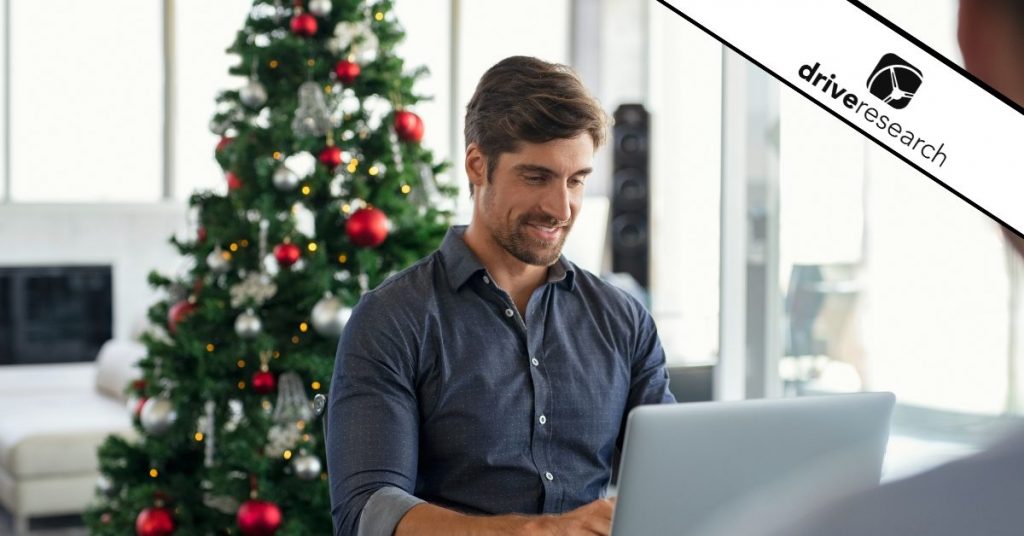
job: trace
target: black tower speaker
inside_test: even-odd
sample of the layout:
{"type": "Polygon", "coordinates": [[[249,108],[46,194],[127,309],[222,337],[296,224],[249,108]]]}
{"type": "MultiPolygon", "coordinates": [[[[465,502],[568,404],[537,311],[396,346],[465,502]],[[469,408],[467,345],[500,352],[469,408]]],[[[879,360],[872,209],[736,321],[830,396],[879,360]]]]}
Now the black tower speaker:
{"type": "Polygon", "coordinates": [[[614,112],[613,143],[613,171],[611,207],[611,229],[612,271],[628,273],[644,288],[648,288],[650,243],[649,220],[650,205],[649,142],[650,134],[648,113],[641,104],[623,104],[614,112]]]}

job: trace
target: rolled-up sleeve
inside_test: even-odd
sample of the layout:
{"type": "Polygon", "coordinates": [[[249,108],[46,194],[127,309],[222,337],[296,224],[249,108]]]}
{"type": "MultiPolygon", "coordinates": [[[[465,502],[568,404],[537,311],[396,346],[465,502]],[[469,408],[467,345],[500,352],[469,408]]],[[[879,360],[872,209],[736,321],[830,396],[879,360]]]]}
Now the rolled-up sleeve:
{"type": "MultiPolygon", "coordinates": [[[[410,497],[415,485],[418,451],[418,406],[416,401],[413,346],[404,338],[408,333],[394,316],[367,294],[354,311],[339,342],[326,417],[326,446],[333,521],[336,535],[353,536],[365,533],[359,530],[360,519],[369,500],[380,490],[391,487],[394,491],[380,494],[375,502],[382,512],[393,512],[406,507],[393,521],[389,534],[405,512],[416,504],[401,495],[410,497]]],[[[377,518],[373,525],[378,532],[386,520],[377,518]]]]}
{"type": "Polygon", "coordinates": [[[628,413],[637,406],[649,404],[674,403],[676,400],[668,388],[669,384],[665,353],[659,339],[655,323],[652,317],[638,302],[634,302],[634,321],[636,328],[631,361],[631,374],[630,387],[617,446],[621,448],[625,433],[625,426],[628,413]]]}

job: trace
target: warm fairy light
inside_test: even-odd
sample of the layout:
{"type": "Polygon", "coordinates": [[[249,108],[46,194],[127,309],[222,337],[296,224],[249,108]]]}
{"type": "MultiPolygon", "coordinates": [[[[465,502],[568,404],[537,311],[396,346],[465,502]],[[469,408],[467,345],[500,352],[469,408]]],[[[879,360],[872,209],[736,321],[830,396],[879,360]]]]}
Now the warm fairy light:
{"type": "Polygon", "coordinates": [[[208,352],[213,352],[215,349],[215,345],[212,343],[208,343],[206,346],[207,353],[208,352]]]}
{"type": "Polygon", "coordinates": [[[304,430],[306,424],[304,420],[300,420],[296,422],[296,428],[300,430],[304,430]]]}
{"type": "Polygon", "coordinates": [[[314,242],[310,242],[307,246],[308,251],[313,252],[317,251],[317,244],[314,242]]]}
{"type": "Polygon", "coordinates": [[[245,382],[240,380],[237,385],[238,389],[240,390],[244,390],[246,385],[245,382]]]}
{"type": "Polygon", "coordinates": [[[229,246],[230,251],[232,252],[236,252],[238,249],[238,244],[233,242],[229,246]]]}
{"type": "Polygon", "coordinates": [[[311,194],[311,189],[309,185],[304,185],[301,190],[302,194],[307,196],[311,194]]]}
{"type": "Polygon", "coordinates": [[[300,338],[296,335],[291,338],[291,342],[294,344],[298,344],[300,340],[300,338]]]}
{"type": "Polygon", "coordinates": [[[358,160],[353,159],[349,164],[347,167],[347,171],[350,173],[354,173],[357,171],[358,167],[358,160]]]}
{"type": "Polygon", "coordinates": [[[287,460],[291,459],[292,455],[292,454],[291,450],[285,450],[283,454],[283,458],[286,460],[287,460]]]}
{"type": "Polygon", "coordinates": [[[403,184],[401,188],[401,192],[404,194],[409,194],[411,191],[411,186],[407,184],[403,184]]]}
{"type": "Polygon", "coordinates": [[[333,86],[331,85],[325,85],[324,88],[324,92],[329,94],[332,93],[333,93],[333,86]]]}
{"type": "Polygon", "coordinates": [[[308,434],[303,434],[302,439],[304,442],[308,442],[311,440],[311,436],[308,434]]]}
{"type": "Polygon", "coordinates": [[[374,16],[375,20],[379,22],[383,20],[384,19],[384,15],[382,12],[378,11],[379,12],[376,12],[374,16]]]}
{"type": "Polygon", "coordinates": [[[222,258],[226,261],[230,261],[233,257],[230,251],[223,251],[221,254],[222,258]]]}
{"type": "Polygon", "coordinates": [[[372,176],[375,176],[379,173],[379,169],[375,166],[371,166],[368,170],[368,174],[372,176]]]}
{"type": "Polygon", "coordinates": [[[269,65],[271,69],[276,69],[279,65],[279,64],[278,60],[270,60],[269,65]]]}
{"type": "Polygon", "coordinates": [[[304,333],[308,331],[308,323],[306,322],[301,322],[299,326],[300,331],[304,333]]]}
{"type": "Polygon", "coordinates": [[[346,203],[344,203],[341,207],[341,211],[344,213],[348,214],[351,210],[351,208],[350,204],[346,203]]]}
{"type": "Polygon", "coordinates": [[[273,353],[273,357],[276,359],[280,357],[280,355],[281,355],[279,351],[274,351],[273,353]]]}
{"type": "Polygon", "coordinates": [[[249,241],[246,239],[242,239],[240,242],[241,247],[245,248],[249,246],[249,241]]]}
{"type": "Polygon", "coordinates": [[[311,58],[307,60],[307,65],[311,67],[315,66],[315,60],[311,58]]]}
{"type": "Polygon", "coordinates": [[[280,151],[274,151],[272,155],[273,159],[276,160],[281,160],[283,155],[282,154],[280,151]]]}
{"type": "Polygon", "coordinates": [[[311,384],[312,389],[315,390],[319,390],[321,386],[320,382],[316,381],[313,381],[311,384]]]}
{"type": "Polygon", "coordinates": [[[199,442],[203,441],[204,437],[203,433],[199,432],[196,432],[194,436],[195,440],[195,441],[199,442]]]}
{"type": "Polygon", "coordinates": [[[243,368],[246,366],[246,362],[242,359],[237,360],[237,364],[238,368],[243,368]]]}
{"type": "Polygon", "coordinates": [[[149,472],[149,475],[153,478],[157,478],[159,474],[158,470],[155,468],[151,468],[149,472]]]}
{"type": "Polygon", "coordinates": [[[269,411],[272,407],[270,401],[266,399],[263,399],[261,403],[262,408],[269,411]]]}
{"type": "Polygon", "coordinates": [[[341,264],[345,264],[347,261],[347,255],[345,254],[339,254],[338,258],[338,262],[341,264]]]}

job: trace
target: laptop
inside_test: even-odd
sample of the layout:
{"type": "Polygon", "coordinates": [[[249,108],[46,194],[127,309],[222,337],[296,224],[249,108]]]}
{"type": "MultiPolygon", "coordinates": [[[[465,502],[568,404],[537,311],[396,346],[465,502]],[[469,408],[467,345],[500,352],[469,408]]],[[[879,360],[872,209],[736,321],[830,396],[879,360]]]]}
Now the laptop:
{"type": "Polygon", "coordinates": [[[655,405],[636,407],[628,417],[612,525],[612,536],[738,534],[742,526],[765,528],[771,515],[781,519],[795,511],[851,491],[878,485],[895,397],[890,393],[859,393],[782,399],[655,405]]]}

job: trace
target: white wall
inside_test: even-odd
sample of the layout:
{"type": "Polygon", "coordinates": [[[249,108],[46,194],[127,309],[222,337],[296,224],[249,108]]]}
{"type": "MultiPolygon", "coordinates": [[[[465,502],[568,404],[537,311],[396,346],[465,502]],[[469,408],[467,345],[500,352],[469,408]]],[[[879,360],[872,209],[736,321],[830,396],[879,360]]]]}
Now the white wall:
{"type": "Polygon", "coordinates": [[[114,337],[123,338],[131,336],[145,317],[146,311],[159,295],[147,285],[147,274],[153,269],[172,274],[182,263],[167,239],[176,232],[187,232],[184,206],[179,204],[88,204],[10,204],[0,206],[0,266],[64,265],[112,265],[114,337]]]}

